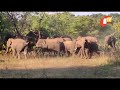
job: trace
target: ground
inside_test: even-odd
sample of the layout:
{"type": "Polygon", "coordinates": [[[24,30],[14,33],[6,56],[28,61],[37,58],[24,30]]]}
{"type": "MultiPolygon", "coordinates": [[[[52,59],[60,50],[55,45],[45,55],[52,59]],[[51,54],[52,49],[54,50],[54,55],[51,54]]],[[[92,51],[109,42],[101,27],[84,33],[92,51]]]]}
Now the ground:
{"type": "Polygon", "coordinates": [[[0,59],[0,78],[119,78],[120,76],[120,67],[117,65],[115,65],[109,64],[109,57],[105,56],[98,57],[93,59],[81,59],[78,57],[58,57],[40,58],[32,58],[32,57],[28,59],[22,59],[20,60],[11,58],[11,56],[2,56],[1,54],[0,59]]]}

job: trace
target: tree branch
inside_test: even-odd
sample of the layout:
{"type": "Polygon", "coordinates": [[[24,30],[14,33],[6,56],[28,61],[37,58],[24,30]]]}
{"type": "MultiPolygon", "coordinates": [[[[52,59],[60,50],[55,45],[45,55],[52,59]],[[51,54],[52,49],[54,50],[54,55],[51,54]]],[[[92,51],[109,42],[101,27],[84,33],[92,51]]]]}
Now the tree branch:
{"type": "Polygon", "coordinates": [[[20,33],[18,28],[16,24],[17,22],[15,20],[15,16],[11,13],[7,12],[7,14],[11,22],[12,22],[15,29],[15,31],[18,37],[22,37],[21,33],[20,33]]]}

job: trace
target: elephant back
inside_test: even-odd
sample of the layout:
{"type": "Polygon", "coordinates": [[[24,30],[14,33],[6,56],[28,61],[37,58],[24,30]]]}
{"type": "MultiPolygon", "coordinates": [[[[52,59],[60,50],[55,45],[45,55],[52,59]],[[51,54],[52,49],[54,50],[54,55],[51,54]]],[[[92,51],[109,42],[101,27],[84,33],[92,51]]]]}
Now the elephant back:
{"type": "Polygon", "coordinates": [[[47,39],[38,39],[37,44],[36,42],[36,47],[42,47],[42,43],[47,39]]]}
{"type": "Polygon", "coordinates": [[[97,43],[98,41],[96,37],[91,36],[87,36],[85,37],[88,42],[93,42],[97,43]]]}

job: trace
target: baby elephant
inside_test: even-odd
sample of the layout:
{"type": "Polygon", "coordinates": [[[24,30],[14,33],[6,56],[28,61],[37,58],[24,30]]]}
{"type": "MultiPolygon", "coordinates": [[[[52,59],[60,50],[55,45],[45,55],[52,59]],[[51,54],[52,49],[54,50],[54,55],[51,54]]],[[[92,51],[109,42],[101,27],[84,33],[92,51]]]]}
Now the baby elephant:
{"type": "Polygon", "coordinates": [[[25,41],[25,40],[17,38],[16,39],[10,38],[9,38],[7,42],[7,49],[5,54],[7,54],[9,50],[10,47],[12,50],[13,57],[17,56],[19,60],[20,58],[20,52],[24,51],[25,60],[27,57],[26,56],[28,47],[28,43],[30,43],[25,41]],[[16,56],[16,54],[17,54],[17,55],[16,56]]]}

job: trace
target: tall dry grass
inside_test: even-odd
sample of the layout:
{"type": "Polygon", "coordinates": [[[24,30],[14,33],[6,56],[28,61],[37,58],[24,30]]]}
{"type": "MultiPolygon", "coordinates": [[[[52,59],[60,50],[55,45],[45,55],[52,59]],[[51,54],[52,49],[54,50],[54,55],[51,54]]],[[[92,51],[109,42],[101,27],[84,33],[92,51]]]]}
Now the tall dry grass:
{"type": "Polygon", "coordinates": [[[12,57],[11,55],[0,55],[0,78],[115,78],[120,77],[120,49],[118,49],[114,52],[110,51],[107,51],[104,55],[103,51],[100,57],[94,57],[93,55],[92,59],[81,59],[81,58],[77,56],[65,57],[35,57],[29,56],[28,59],[26,59],[22,58],[21,60],[13,58],[12,57]]]}
{"type": "MultiPolygon", "coordinates": [[[[26,59],[17,60],[19,59],[14,59],[10,56],[0,56],[0,77],[3,78],[92,78],[101,77],[99,73],[105,73],[103,72],[105,71],[98,67],[103,66],[108,64],[108,58],[110,57],[104,56],[98,57],[91,59],[79,59],[81,58],[76,56],[70,57],[53,57],[35,58],[31,58],[24,60],[26,59]],[[99,71],[101,72],[98,72],[99,71]]],[[[104,74],[102,75],[104,78],[104,74]]]]}

